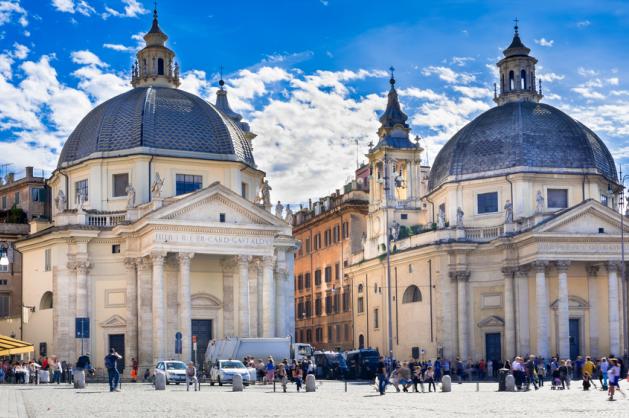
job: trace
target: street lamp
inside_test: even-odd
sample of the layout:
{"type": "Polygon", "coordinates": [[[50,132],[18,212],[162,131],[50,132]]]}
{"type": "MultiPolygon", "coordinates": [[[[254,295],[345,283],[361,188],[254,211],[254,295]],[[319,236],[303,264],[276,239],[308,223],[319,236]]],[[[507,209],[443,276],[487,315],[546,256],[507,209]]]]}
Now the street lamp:
{"type": "MultiPolygon", "coordinates": [[[[625,252],[624,245],[624,229],[625,207],[625,203],[629,203],[629,202],[625,202],[624,185],[625,180],[629,178],[629,174],[623,176],[622,171],[622,167],[621,165],[619,174],[620,180],[620,196],[619,200],[620,212],[621,246],[621,283],[623,287],[623,293],[625,310],[623,308],[623,322],[627,327],[627,304],[629,301],[629,292],[628,294],[629,287],[626,282],[625,252]]],[[[625,330],[624,334],[625,344],[625,352],[627,352],[629,345],[629,334],[625,330]]]]}

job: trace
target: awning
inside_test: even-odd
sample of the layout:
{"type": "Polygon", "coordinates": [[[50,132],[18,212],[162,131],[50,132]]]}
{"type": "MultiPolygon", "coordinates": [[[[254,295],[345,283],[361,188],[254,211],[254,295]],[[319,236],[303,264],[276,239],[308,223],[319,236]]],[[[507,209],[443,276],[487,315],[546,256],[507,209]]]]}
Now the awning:
{"type": "Polygon", "coordinates": [[[34,348],[32,344],[12,338],[6,336],[0,335],[0,356],[4,356],[34,352],[34,348]]]}

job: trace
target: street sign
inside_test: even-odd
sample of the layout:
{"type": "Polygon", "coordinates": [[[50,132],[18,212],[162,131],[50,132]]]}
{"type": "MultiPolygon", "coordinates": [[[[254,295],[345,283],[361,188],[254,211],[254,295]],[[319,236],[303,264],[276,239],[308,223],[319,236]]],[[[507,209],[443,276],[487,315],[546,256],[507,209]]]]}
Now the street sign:
{"type": "Polygon", "coordinates": [[[181,332],[177,332],[175,335],[175,354],[182,354],[182,334],[181,332]]]}
{"type": "Polygon", "coordinates": [[[77,318],[79,317],[75,318],[75,338],[90,338],[89,318],[77,318]]]}

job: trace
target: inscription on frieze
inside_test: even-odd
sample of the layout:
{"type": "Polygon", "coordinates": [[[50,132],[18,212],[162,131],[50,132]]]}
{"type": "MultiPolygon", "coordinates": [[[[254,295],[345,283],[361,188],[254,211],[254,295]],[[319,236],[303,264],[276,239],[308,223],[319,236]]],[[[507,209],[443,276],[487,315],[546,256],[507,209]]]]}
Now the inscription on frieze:
{"type": "Polygon", "coordinates": [[[267,247],[273,245],[273,237],[267,237],[245,236],[206,234],[176,233],[178,232],[157,232],[154,237],[154,242],[177,244],[194,244],[239,247],[267,247]]]}

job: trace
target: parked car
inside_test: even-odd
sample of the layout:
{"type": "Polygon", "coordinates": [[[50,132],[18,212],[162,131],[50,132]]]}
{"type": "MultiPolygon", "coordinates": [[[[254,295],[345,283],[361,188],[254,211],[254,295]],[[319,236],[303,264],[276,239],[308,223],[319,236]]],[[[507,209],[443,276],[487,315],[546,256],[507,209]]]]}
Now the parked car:
{"type": "Polygon", "coordinates": [[[174,383],[178,385],[183,382],[185,383],[186,379],[186,364],[181,361],[176,361],[161,361],[157,363],[156,367],[156,371],[158,370],[164,372],[166,376],[166,384],[174,383]]]}
{"type": "Polygon", "coordinates": [[[232,383],[234,375],[239,374],[242,378],[243,384],[247,386],[250,382],[250,374],[248,370],[240,360],[217,360],[212,367],[210,371],[210,385],[214,385],[217,382],[220,387],[225,383],[232,383]]]}

